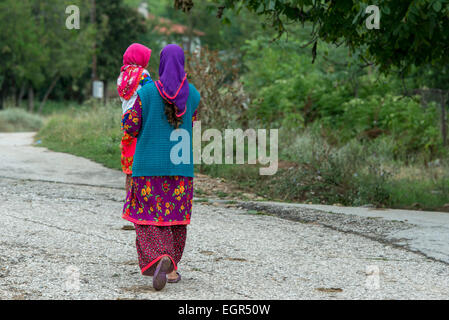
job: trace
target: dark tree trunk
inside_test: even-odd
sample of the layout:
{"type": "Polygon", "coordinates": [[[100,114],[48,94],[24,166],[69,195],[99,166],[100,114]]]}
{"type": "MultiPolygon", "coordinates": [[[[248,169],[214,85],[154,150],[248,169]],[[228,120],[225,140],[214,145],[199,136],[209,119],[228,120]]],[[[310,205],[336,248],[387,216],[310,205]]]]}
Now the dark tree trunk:
{"type": "Polygon", "coordinates": [[[447,118],[446,109],[446,104],[447,98],[446,100],[447,94],[447,93],[443,91],[441,93],[441,129],[443,144],[443,146],[447,146],[447,125],[446,116],[447,118]]]}
{"type": "Polygon", "coordinates": [[[3,88],[0,88],[0,110],[2,110],[4,106],[4,92],[3,88]]]}
{"type": "Polygon", "coordinates": [[[15,86],[12,88],[12,92],[14,99],[14,104],[17,108],[18,106],[18,98],[19,92],[15,86]]]}
{"type": "Polygon", "coordinates": [[[34,89],[30,86],[28,89],[28,108],[29,112],[33,112],[34,110],[34,89]]]}
{"type": "Polygon", "coordinates": [[[40,104],[38,113],[41,114],[43,110],[43,108],[48,99],[49,96],[53,90],[58,81],[60,77],[61,76],[57,75],[53,78],[53,80],[50,86],[47,90],[40,104]]]}
{"type": "Polygon", "coordinates": [[[106,105],[108,97],[108,81],[104,81],[104,85],[103,100],[104,105],[106,105]]]}
{"type": "Polygon", "coordinates": [[[187,51],[190,53],[192,53],[192,47],[193,29],[193,23],[191,11],[187,13],[188,19],[188,46],[187,51]]]}
{"type": "Polygon", "coordinates": [[[22,85],[19,93],[18,100],[18,106],[20,107],[22,104],[23,98],[25,94],[26,86],[24,85],[22,85]]]}
{"type": "MultiPolygon", "coordinates": [[[[97,66],[96,45],[96,38],[94,38],[92,49],[93,50],[92,61],[92,73],[91,78],[90,95],[92,95],[93,91],[93,81],[97,80],[97,66]]],[[[96,24],[96,0],[91,0],[91,6],[90,19],[91,25],[95,26],[96,24]]]]}

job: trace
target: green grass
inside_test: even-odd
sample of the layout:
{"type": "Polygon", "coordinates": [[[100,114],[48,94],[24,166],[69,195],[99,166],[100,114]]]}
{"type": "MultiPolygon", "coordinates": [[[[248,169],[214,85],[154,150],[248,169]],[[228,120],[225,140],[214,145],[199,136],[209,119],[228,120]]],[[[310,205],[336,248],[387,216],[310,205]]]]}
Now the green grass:
{"type": "Polygon", "coordinates": [[[37,131],[43,126],[44,122],[44,118],[38,115],[30,113],[22,109],[18,108],[8,108],[0,111],[0,132],[16,132],[37,131]]]}
{"type": "Polygon", "coordinates": [[[197,203],[205,202],[209,202],[209,200],[205,198],[200,198],[198,199],[194,199],[193,202],[199,202],[197,203]]]}
{"type": "MultiPolygon", "coordinates": [[[[82,106],[72,101],[56,101],[50,100],[46,102],[42,111],[42,115],[45,116],[50,116],[55,114],[62,113],[69,109],[74,109],[79,108],[82,106]]],[[[39,105],[36,106],[39,107],[39,105]]]]}
{"type": "Polygon", "coordinates": [[[63,113],[55,114],[49,118],[46,124],[38,133],[37,138],[43,140],[41,145],[55,151],[70,153],[75,155],[84,157],[103,164],[107,167],[115,169],[120,169],[120,151],[119,147],[122,134],[120,127],[121,110],[119,107],[103,106],[82,106],[84,107],[71,108],[63,113]]]}
{"type": "Polygon", "coordinates": [[[420,181],[409,179],[404,179],[393,181],[387,184],[387,189],[391,196],[391,207],[396,208],[404,208],[430,210],[445,210],[449,209],[444,207],[449,203],[449,176],[448,175],[433,179],[427,179],[420,181]]]}

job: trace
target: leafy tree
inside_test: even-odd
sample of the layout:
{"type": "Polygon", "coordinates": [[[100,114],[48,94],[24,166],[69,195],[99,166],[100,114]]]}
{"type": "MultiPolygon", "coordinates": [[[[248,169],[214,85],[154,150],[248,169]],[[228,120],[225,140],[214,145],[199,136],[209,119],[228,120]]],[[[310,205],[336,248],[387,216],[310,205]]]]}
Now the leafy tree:
{"type": "Polygon", "coordinates": [[[72,83],[81,77],[88,69],[90,65],[94,35],[94,26],[87,23],[89,16],[89,4],[89,0],[47,0],[43,2],[37,2],[35,7],[37,23],[42,30],[45,30],[40,38],[40,42],[47,48],[49,48],[47,55],[47,62],[43,67],[43,72],[45,76],[46,89],[38,112],[42,112],[44,106],[55,86],[60,79],[69,79],[72,83]],[[66,7],[70,5],[77,5],[80,9],[81,19],[81,24],[80,29],[74,29],[70,30],[66,28],[65,21],[68,16],[65,12],[66,7]]]}
{"type": "MultiPolygon", "coordinates": [[[[310,23],[314,26],[310,33],[308,45],[312,45],[312,62],[316,58],[319,41],[339,45],[343,44],[367,66],[377,66],[382,73],[397,72],[405,85],[404,77],[414,71],[415,78],[413,82],[422,86],[432,86],[431,95],[435,95],[431,99],[441,101],[441,123],[443,140],[446,141],[446,109],[444,105],[449,93],[441,88],[446,88],[449,79],[446,66],[449,62],[449,0],[390,1],[386,0],[271,0],[214,0],[217,5],[217,15],[223,17],[228,8],[238,13],[244,7],[259,15],[269,18],[273,28],[281,36],[289,31],[288,25],[303,25],[310,23]],[[372,12],[367,13],[368,5],[375,5],[380,11],[380,29],[368,29],[366,22],[372,12]]],[[[188,11],[192,6],[192,0],[175,0],[175,7],[188,11]]],[[[415,90],[411,93],[422,93],[426,91],[415,90]]]]}
{"type": "Polygon", "coordinates": [[[139,36],[147,30],[142,16],[139,15],[136,9],[128,6],[121,0],[96,0],[96,21],[99,32],[97,38],[96,50],[98,67],[97,72],[98,78],[104,80],[106,89],[108,81],[117,79],[122,62],[123,54],[128,46],[139,39],[139,36]]]}
{"type": "Polygon", "coordinates": [[[248,10],[241,10],[238,15],[234,15],[230,12],[223,15],[221,22],[217,20],[216,5],[214,0],[205,0],[196,2],[194,7],[186,13],[181,12],[173,8],[173,1],[168,1],[166,7],[165,15],[171,19],[187,26],[191,29],[194,29],[205,32],[205,35],[201,37],[202,44],[206,45],[213,50],[239,50],[249,36],[254,37],[264,31],[261,27],[260,19],[251,14],[248,10]]]}
{"type": "MultiPolygon", "coordinates": [[[[274,29],[281,34],[288,31],[287,25],[291,23],[296,24],[313,23],[313,30],[310,36],[310,42],[313,46],[312,53],[316,54],[316,46],[319,40],[331,43],[344,43],[354,52],[358,47],[363,49],[360,56],[364,60],[375,62],[383,72],[389,71],[393,67],[397,67],[403,72],[408,72],[413,65],[418,66],[429,64],[439,64],[443,65],[449,62],[449,18],[449,0],[396,1],[382,0],[283,0],[216,0],[218,13],[220,17],[225,9],[232,9],[238,12],[244,7],[259,15],[265,16],[270,18],[274,29]],[[368,5],[377,5],[381,12],[379,30],[370,30],[366,28],[365,21],[367,15],[365,11],[368,5]]],[[[192,0],[176,0],[188,6],[192,0]]],[[[200,1],[194,1],[195,5],[200,1]]]]}
{"type": "Polygon", "coordinates": [[[28,0],[20,1],[10,0],[0,1],[0,23],[1,33],[8,36],[0,37],[0,52],[1,56],[0,75],[0,92],[1,90],[0,109],[3,105],[3,101],[7,94],[9,88],[13,88],[15,95],[17,87],[22,87],[22,92],[27,85],[33,93],[33,87],[37,87],[42,84],[45,79],[42,74],[42,67],[48,60],[47,54],[49,50],[40,41],[43,32],[36,24],[33,18],[32,6],[32,2],[28,0]]]}
{"type": "MultiPolygon", "coordinates": [[[[68,5],[75,4],[82,8],[88,6],[89,0],[57,0],[35,1],[26,0],[22,1],[7,0],[0,3],[0,26],[3,34],[8,35],[0,40],[0,51],[2,55],[1,78],[4,79],[0,84],[3,96],[7,94],[6,87],[11,89],[17,98],[17,88],[20,88],[19,98],[23,96],[26,86],[28,90],[28,99],[30,112],[34,109],[34,90],[45,89],[39,111],[41,112],[47,99],[60,79],[68,79],[72,82],[83,75],[89,64],[91,53],[89,49],[92,45],[93,27],[83,23],[80,30],[68,30],[65,25],[66,15],[65,10],[68,5]]],[[[82,13],[88,10],[81,10],[82,13]]]]}

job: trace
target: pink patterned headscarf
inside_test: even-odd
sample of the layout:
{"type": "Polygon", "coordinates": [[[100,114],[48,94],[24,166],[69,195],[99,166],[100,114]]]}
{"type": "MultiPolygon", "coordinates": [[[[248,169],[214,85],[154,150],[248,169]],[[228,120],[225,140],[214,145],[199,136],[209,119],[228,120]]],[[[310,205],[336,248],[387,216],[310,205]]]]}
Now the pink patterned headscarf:
{"type": "Polygon", "coordinates": [[[126,100],[130,99],[133,95],[139,84],[140,78],[145,68],[148,64],[151,56],[151,49],[141,44],[137,43],[133,43],[128,47],[123,56],[123,65],[121,68],[121,72],[117,82],[117,88],[119,96],[126,100]]]}

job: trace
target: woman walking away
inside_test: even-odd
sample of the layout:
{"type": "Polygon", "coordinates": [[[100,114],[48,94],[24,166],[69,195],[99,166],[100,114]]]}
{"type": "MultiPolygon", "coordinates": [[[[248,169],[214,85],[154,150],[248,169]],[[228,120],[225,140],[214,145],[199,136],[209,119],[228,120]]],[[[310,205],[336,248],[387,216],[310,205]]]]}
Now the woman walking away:
{"type": "Polygon", "coordinates": [[[143,275],[153,276],[153,287],[157,290],[161,290],[167,282],[178,282],[181,278],[177,266],[182,256],[186,240],[187,226],[190,222],[193,196],[193,155],[191,142],[192,132],[192,124],[196,116],[196,110],[200,100],[200,94],[193,85],[188,83],[187,76],[184,70],[184,53],[181,47],[170,43],[160,53],[159,80],[143,87],[138,92],[138,97],[132,108],[126,112],[123,118],[123,126],[128,134],[137,137],[137,141],[129,192],[126,199],[123,211],[123,218],[134,223],[137,237],[136,244],[140,268],[143,275]],[[180,141],[170,141],[171,132],[177,128],[186,130],[189,134],[190,161],[186,163],[174,164],[170,158],[171,149],[180,141]]]}
{"type": "MultiPolygon", "coordinates": [[[[122,103],[122,111],[124,115],[134,104],[137,98],[137,91],[144,85],[153,82],[147,69],[151,55],[151,50],[145,46],[137,43],[133,43],[128,47],[123,56],[123,65],[119,76],[117,80],[117,90],[122,103]]],[[[121,160],[122,170],[126,175],[126,181],[125,185],[126,193],[128,193],[131,179],[133,158],[136,146],[136,138],[128,134],[124,131],[120,146],[121,152],[121,160]]]]}

